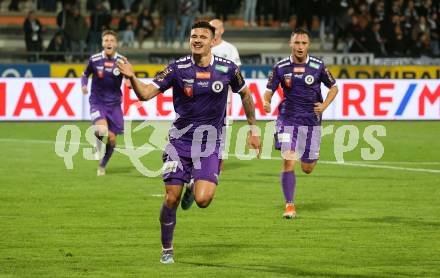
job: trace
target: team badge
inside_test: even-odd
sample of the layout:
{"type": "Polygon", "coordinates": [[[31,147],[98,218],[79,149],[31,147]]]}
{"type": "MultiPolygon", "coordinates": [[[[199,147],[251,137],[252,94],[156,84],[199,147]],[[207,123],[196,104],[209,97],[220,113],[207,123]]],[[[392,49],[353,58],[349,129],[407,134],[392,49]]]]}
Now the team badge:
{"type": "Polygon", "coordinates": [[[193,97],[193,85],[191,84],[185,84],[183,90],[186,96],[189,97],[193,97]]]}
{"type": "Polygon", "coordinates": [[[292,88],[292,74],[285,74],[284,77],[284,82],[286,87],[288,88],[292,88]]]}
{"type": "Polygon", "coordinates": [[[311,75],[307,75],[305,78],[305,83],[308,85],[312,85],[314,82],[314,77],[311,75]]]}
{"type": "Polygon", "coordinates": [[[114,68],[113,70],[113,74],[116,76],[119,76],[120,74],[120,70],[118,68],[114,68]]]}
{"type": "Polygon", "coordinates": [[[223,90],[224,86],[222,82],[220,81],[216,81],[212,83],[212,89],[215,93],[219,93],[223,90]]]}

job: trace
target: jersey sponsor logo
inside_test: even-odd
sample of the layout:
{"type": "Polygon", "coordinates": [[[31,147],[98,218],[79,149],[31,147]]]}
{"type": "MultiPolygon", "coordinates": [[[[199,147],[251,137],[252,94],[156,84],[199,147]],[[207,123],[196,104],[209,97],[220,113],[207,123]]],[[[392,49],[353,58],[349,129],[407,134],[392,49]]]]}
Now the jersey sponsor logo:
{"type": "Polygon", "coordinates": [[[209,86],[209,82],[207,81],[199,81],[197,84],[199,87],[206,88],[209,86]]]}
{"type": "Polygon", "coordinates": [[[209,72],[196,72],[196,78],[199,79],[210,79],[211,77],[211,73],[209,72]]]}
{"type": "Polygon", "coordinates": [[[118,68],[114,68],[113,70],[113,74],[116,76],[119,76],[120,74],[120,70],[118,68]]]}
{"type": "Polygon", "coordinates": [[[307,75],[305,78],[305,82],[307,85],[311,85],[313,84],[315,80],[313,76],[314,75],[307,75]]]}
{"type": "Polygon", "coordinates": [[[188,64],[183,64],[176,66],[180,69],[182,69],[189,68],[191,65],[191,63],[186,63],[188,64]]]}
{"type": "Polygon", "coordinates": [[[215,93],[219,93],[223,90],[224,86],[222,82],[220,81],[216,81],[212,83],[212,89],[215,93]]]}
{"type": "Polygon", "coordinates": [[[300,79],[302,79],[304,75],[305,74],[294,74],[294,77],[300,79]]]}
{"type": "Polygon", "coordinates": [[[175,173],[177,170],[178,165],[178,161],[168,161],[164,163],[163,168],[163,173],[166,174],[171,173],[175,173]]]}
{"type": "Polygon", "coordinates": [[[216,64],[215,69],[221,72],[226,73],[228,72],[228,67],[221,65],[217,65],[216,64]]]}
{"type": "Polygon", "coordinates": [[[304,73],[305,71],[305,67],[294,67],[293,72],[296,73],[304,73]]]}
{"type": "Polygon", "coordinates": [[[316,69],[319,69],[320,66],[316,63],[312,62],[311,63],[310,61],[309,66],[316,69]]]}
{"type": "Polygon", "coordinates": [[[194,79],[183,79],[181,80],[185,83],[193,84],[194,83],[194,79]]]}
{"type": "Polygon", "coordinates": [[[114,65],[114,63],[112,62],[105,62],[104,65],[106,67],[113,67],[114,65]]]}
{"type": "Polygon", "coordinates": [[[107,68],[106,66],[105,71],[108,72],[112,72],[112,68],[107,68]]]}

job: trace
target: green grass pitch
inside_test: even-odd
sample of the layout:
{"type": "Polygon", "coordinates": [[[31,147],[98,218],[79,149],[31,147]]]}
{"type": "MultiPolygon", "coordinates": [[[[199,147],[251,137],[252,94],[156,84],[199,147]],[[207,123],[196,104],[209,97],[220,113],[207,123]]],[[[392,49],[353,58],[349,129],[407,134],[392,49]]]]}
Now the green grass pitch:
{"type": "MultiPolygon", "coordinates": [[[[306,175],[297,171],[296,199],[298,218],[290,221],[281,218],[283,203],[279,177],[281,161],[273,159],[243,161],[233,157],[227,160],[214,201],[208,209],[200,209],[195,206],[188,211],[178,210],[174,244],[176,264],[163,266],[159,262],[160,250],[159,209],[162,202],[163,186],[160,177],[147,178],[136,170],[126,155],[116,152],[110,162],[105,177],[96,177],[97,162],[85,160],[81,154],[87,144],[80,144],[78,153],[73,159],[73,170],[66,170],[63,159],[56,155],[54,144],[58,128],[64,124],[77,125],[82,131],[81,141],[85,143],[84,132],[90,125],[85,122],[50,122],[0,123],[0,277],[440,277],[440,126],[437,121],[425,122],[326,122],[325,126],[355,125],[361,133],[370,124],[385,125],[387,137],[378,137],[386,150],[381,160],[375,162],[361,161],[361,148],[369,146],[361,139],[357,147],[344,155],[345,160],[356,165],[334,165],[334,134],[325,136],[322,143],[320,162],[312,175],[306,175]]],[[[161,152],[155,151],[142,158],[144,165],[156,170],[161,167],[161,152]]],[[[133,134],[137,145],[143,144],[151,130],[146,129],[133,134]]],[[[244,122],[234,122],[233,142],[238,129],[244,122]]],[[[124,140],[121,136],[118,141],[121,146],[124,140]]]]}

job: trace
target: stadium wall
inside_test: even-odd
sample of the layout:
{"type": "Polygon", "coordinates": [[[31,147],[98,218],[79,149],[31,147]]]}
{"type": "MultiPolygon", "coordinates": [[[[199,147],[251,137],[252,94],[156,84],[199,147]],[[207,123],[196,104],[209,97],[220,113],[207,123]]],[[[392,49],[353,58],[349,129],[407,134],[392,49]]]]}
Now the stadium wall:
{"type": "MultiPolygon", "coordinates": [[[[339,88],[339,93],[334,102],[324,114],[324,119],[333,120],[440,120],[440,83],[436,80],[419,80],[415,79],[405,80],[368,79],[340,79],[337,84],[339,88]]],[[[58,120],[90,120],[88,96],[81,94],[81,86],[79,78],[0,78],[0,121],[41,120],[45,121],[58,120]]],[[[172,103],[172,91],[168,90],[162,94],[150,101],[142,103],[138,101],[133,91],[124,84],[122,85],[123,97],[122,108],[126,119],[141,120],[172,120],[175,116],[172,103]]],[[[257,120],[274,120],[278,114],[276,107],[282,99],[282,92],[280,88],[274,95],[272,103],[274,113],[266,114],[263,109],[263,96],[267,80],[261,79],[246,79],[247,83],[253,95],[255,102],[257,120]]],[[[231,109],[228,113],[234,120],[244,120],[245,116],[239,95],[234,93],[231,109]]],[[[321,91],[326,92],[327,90],[324,86],[321,91]]],[[[142,79],[147,82],[151,79],[142,79]]]]}
{"type": "MultiPolygon", "coordinates": [[[[339,65],[331,65],[327,67],[336,79],[440,79],[440,68],[437,66],[361,66],[339,65]]],[[[81,76],[85,68],[85,64],[2,64],[0,67],[0,77],[44,77],[67,78],[72,78],[81,76]]],[[[244,78],[267,78],[272,69],[272,66],[252,66],[246,65],[241,67],[244,78]]],[[[133,66],[136,76],[140,78],[151,78],[159,71],[163,69],[165,65],[157,64],[141,64],[133,66]]]]}

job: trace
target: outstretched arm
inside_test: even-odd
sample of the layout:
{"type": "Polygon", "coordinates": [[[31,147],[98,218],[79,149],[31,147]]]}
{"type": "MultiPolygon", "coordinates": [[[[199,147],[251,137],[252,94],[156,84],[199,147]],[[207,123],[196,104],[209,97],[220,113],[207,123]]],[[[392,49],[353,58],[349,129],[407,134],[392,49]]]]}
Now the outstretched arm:
{"type": "Polygon", "coordinates": [[[159,89],[151,83],[147,84],[146,84],[142,82],[136,78],[131,65],[125,58],[123,63],[121,60],[118,60],[117,65],[119,69],[124,76],[130,80],[131,86],[133,89],[139,100],[143,101],[147,101],[151,99],[160,93],[159,89]]]}

